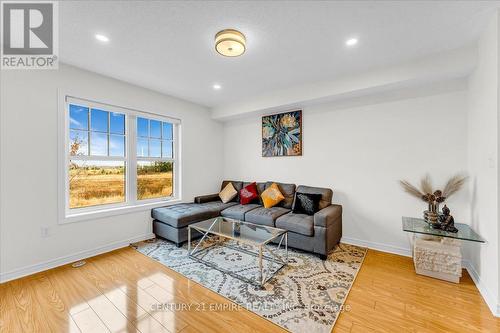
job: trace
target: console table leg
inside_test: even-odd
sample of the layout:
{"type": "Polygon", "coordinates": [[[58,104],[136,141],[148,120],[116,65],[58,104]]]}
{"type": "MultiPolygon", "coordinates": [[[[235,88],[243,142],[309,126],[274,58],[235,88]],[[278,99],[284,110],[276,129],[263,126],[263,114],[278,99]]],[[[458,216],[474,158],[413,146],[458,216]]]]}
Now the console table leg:
{"type": "Polygon", "coordinates": [[[462,259],[461,250],[461,242],[457,240],[453,240],[448,238],[437,237],[416,238],[414,241],[413,252],[413,257],[416,273],[422,275],[444,280],[458,284],[462,273],[462,268],[461,263],[462,259]]]}

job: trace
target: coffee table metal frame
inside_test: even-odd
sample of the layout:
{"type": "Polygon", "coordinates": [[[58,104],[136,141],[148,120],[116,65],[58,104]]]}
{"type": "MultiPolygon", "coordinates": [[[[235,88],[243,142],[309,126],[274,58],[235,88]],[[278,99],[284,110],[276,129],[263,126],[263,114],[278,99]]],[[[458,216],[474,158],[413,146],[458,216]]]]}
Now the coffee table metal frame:
{"type": "Polygon", "coordinates": [[[195,224],[189,225],[188,230],[188,251],[189,257],[215,269],[246,282],[257,286],[262,287],[279,271],[288,264],[288,234],[286,230],[277,228],[254,224],[229,218],[222,218],[226,221],[234,223],[243,224],[259,227],[270,228],[279,230],[279,233],[261,242],[248,239],[240,238],[231,236],[218,231],[215,227],[218,220],[222,217],[214,218],[213,223],[207,228],[201,228],[195,224]],[[209,261],[203,259],[197,256],[201,253],[217,245],[219,245],[249,254],[256,257],[259,270],[259,275],[257,279],[250,279],[230,270],[224,269],[209,261]],[[228,244],[223,244],[227,239],[242,243],[257,248],[257,253],[248,250],[240,247],[236,247],[228,244]],[[192,233],[192,229],[202,234],[201,240],[197,244],[191,251],[192,233]],[[268,260],[278,265],[274,271],[265,271],[263,267],[263,259],[268,260]],[[203,248],[199,248],[201,244],[211,236],[218,236],[219,241],[203,248]],[[271,249],[267,244],[280,238],[276,249],[271,249]],[[275,252],[281,249],[282,244],[285,251],[284,258],[275,252]],[[271,256],[264,255],[266,251],[271,256]]]}

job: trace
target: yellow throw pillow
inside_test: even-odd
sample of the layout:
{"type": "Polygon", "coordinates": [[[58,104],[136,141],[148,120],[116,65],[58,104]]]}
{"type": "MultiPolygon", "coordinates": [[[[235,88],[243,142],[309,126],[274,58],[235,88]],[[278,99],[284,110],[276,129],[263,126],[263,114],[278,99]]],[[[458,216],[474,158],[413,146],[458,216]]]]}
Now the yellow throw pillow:
{"type": "Polygon", "coordinates": [[[230,181],[219,194],[219,196],[224,204],[229,202],[236,197],[238,193],[230,181]]]}
{"type": "Polygon", "coordinates": [[[275,183],[273,183],[270,187],[265,190],[261,195],[262,200],[265,208],[270,208],[276,205],[280,202],[285,199],[285,198],[279,189],[279,186],[275,183]]]}

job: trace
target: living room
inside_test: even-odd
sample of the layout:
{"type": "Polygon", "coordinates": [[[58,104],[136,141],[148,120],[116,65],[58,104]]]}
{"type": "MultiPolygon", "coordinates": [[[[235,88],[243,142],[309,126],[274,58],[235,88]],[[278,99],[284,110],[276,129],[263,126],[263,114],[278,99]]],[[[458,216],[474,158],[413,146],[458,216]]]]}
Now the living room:
{"type": "Polygon", "coordinates": [[[500,332],[500,173],[499,169],[500,87],[500,1],[2,1],[2,45],[0,83],[0,332],[251,332],[407,332],[500,332]]]}

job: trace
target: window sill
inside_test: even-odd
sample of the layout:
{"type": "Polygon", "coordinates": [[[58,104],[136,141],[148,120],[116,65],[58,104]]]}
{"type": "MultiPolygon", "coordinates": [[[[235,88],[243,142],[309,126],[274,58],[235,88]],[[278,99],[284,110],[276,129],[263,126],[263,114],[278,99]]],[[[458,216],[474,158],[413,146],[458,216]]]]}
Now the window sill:
{"type": "Polygon", "coordinates": [[[169,199],[171,200],[158,201],[147,203],[140,204],[132,206],[125,206],[113,208],[98,210],[89,212],[85,212],[73,214],[69,214],[59,219],[59,224],[66,224],[84,221],[91,220],[120,215],[126,214],[134,212],[143,211],[149,210],[153,208],[171,205],[173,204],[180,203],[182,199],[169,199]]]}

